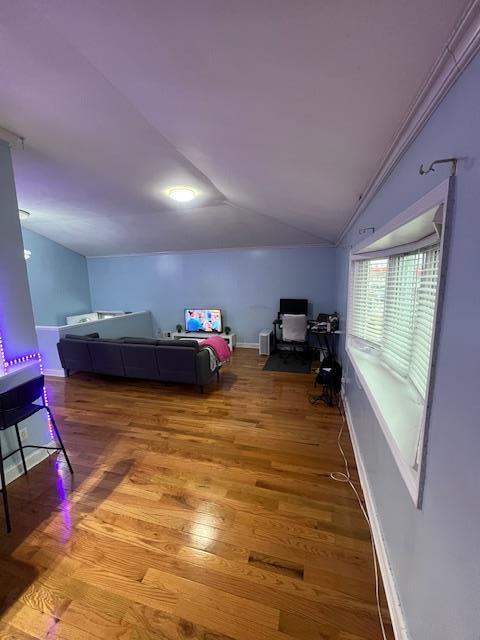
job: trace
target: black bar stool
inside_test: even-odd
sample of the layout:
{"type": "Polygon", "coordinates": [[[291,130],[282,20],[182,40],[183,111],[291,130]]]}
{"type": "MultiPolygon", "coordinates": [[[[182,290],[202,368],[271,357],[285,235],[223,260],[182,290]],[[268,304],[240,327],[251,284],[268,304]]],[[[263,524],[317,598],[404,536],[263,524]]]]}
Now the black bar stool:
{"type": "Polygon", "coordinates": [[[0,431],[4,431],[14,425],[19,447],[3,457],[0,439],[0,471],[1,485],[7,532],[11,533],[11,526],[6,483],[3,462],[19,451],[25,474],[28,473],[23,450],[27,448],[42,449],[57,451],[62,451],[71,474],[73,474],[73,470],[50,408],[45,404],[44,389],[44,376],[42,375],[0,394],[0,431]],[[48,414],[57,439],[60,446],[52,447],[37,445],[22,445],[18,425],[27,418],[42,410],[46,410],[48,414]],[[42,404],[34,403],[41,398],[42,404]]]}

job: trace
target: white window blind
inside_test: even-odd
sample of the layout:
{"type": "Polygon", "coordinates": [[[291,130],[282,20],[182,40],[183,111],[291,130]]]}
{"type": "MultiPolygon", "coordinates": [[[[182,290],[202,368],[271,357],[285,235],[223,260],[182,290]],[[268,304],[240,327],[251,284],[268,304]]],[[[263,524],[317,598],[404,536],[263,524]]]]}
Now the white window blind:
{"type": "Polygon", "coordinates": [[[409,254],[410,255],[392,256],[388,261],[388,267],[385,310],[382,347],[382,359],[401,375],[407,375],[409,370],[412,348],[417,280],[417,272],[419,260],[419,253],[409,254]]]}
{"type": "Polygon", "coordinates": [[[382,361],[399,374],[412,382],[422,397],[426,395],[433,334],[433,328],[439,273],[439,247],[437,245],[404,254],[394,255],[384,258],[357,260],[353,262],[353,280],[351,289],[349,334],[373,346],[377,351],[382,361]]]}
{"type": "Polygon", "coordinates": [[[374,260],[359,260],[354,263],[354,279],[355,285],[352,289],[352,298],[350,302],[351,314],[351,333],[362,339],[375,345],[380,345],[383,333],[384,304],[385,296],[385,287],[388,259],[376,259],[374,260]]]}
{"type": "Polygon", "coordinates": [[[421,261],[418,267],[417,290],[413,340],[410,373],[410,377],[422,396],[426,396],[428,377],[433,335],[440,262],[440,248],[436,246],[421,254],[421,261]]]}

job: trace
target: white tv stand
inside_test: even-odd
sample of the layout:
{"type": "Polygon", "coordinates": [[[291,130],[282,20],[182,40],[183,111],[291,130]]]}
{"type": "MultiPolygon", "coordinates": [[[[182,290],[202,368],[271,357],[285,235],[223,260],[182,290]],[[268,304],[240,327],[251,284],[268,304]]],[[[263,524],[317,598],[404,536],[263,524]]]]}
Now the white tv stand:
{"type": "Polygon", "coordinates": [[[212,336],[218,336],[222,338],[227,341],[230,348],[232,352],[236,345],[236,333],[231,333],[229,334],[223,333],[197,332],[172,332],[170,337],[177,340],[180,339],[193,339],[197,340],[202,339],[206,339],[212,336]]]}

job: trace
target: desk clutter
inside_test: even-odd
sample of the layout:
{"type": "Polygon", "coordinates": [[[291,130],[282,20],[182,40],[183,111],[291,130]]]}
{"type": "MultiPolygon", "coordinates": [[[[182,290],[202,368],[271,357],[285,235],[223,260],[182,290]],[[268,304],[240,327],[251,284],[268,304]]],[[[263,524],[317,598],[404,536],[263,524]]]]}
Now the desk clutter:
{"type": "Polygon", "coordinates": [[[334,312],[333,314],[318,314],[316,321],[311,321],[310,328],[311,331],[318,331],[330,333],[333,332],[338,331],[339,327],[339,320],[338,313],[334,312]]]}
{"type": "Polygon", "coordinates": [[[339,313],[319,313],[315,319],[308,317],[309,300],[305,299],[280,299],[279,310],[272,324],[273,331],[265,330],[261,332],[259,337],[260,353],[269,356],[263,370],[273,371],[311,374],[312,363],[318,355],[319,365],[314,384],[322,387],[322,393],[311,397],[311,403],[323,401],[332,406],[341,387],[341,367],[336,358],[336,337],[339,332],[339,313]]]}

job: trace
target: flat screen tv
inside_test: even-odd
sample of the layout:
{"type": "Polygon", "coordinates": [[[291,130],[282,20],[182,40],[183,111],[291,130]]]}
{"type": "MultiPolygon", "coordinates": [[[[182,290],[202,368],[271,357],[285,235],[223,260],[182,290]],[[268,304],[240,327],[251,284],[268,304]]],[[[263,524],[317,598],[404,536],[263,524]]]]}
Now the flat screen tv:
{"type": "Polygon", "coordinates": [[[280,299],[280,306],[279,313],[282,314],[304,315],[308,315],[308,299],[280,299]]]}
{"type": "Polygon", "coordinates": [[[222,315],[220,309],[185,309],[185,328],[186,332],[195,332],[222,333],[222,315]]]}

